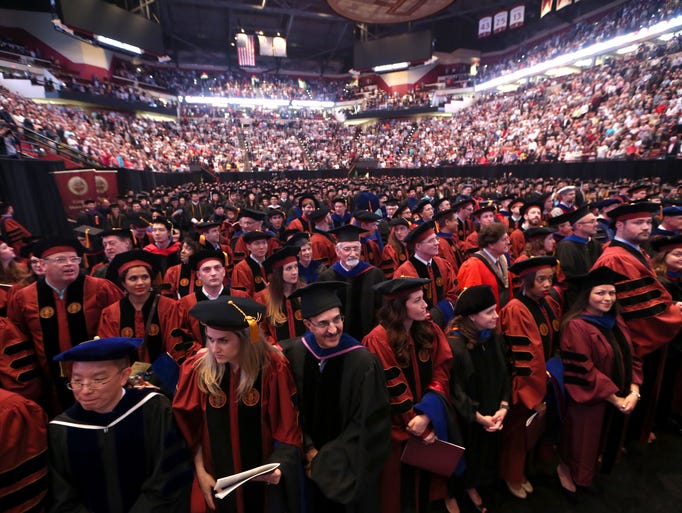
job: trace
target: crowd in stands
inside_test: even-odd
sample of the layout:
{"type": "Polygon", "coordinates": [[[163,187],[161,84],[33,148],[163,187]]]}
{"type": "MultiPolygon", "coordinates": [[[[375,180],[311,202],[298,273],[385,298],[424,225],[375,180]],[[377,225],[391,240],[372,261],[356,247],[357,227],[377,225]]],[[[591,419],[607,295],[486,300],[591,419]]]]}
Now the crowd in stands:
{"type": "Polygon", "coordinates": [[[594,19],[589,18],[580,22],[572,23],[567,30],[536,43],[522,44],[513,55],[504,55],[502,62],[481,65],[476,82],[483,81],[514,72],[554,58],[624,34],[630,33],[682,14],[682,4],[677,0],[653,0],[645,2],[630,1],[617,8],[594,19]]]}
{"type": "Polygon", "coordinates": [[[209,96],[255,98],[301,100],[338,101],[343,99],[343,90],[346,80],[314,79],[269,74],[257,75],[240,70],[222,71],[179,70],[172,68],[164,68],[135,65],[120,60],[114,74],[140,83],[161,87],[174,94],[190,96],[209,96]]]}
{"type": "MultiPolygon", "coordinates": [[[[33,128],[52,141],[63,143],[105,165],[163,172],[185,172],[197,165],[214,172],[252,170],[286,170],[351,168],[357,160],[373,160],[381,168],[406,168],[572,161],[677,158],[680,154],[676,138],[680,129],[681,38],[675,37],[669,40],[643,44],[634,52],[617,58],[605,57],[593,67],[565,77],[536,79],[510,93],[491,93],[480,96],[473,104],[448,116],[384,119],[353,126],[342,123],[328,111],[284,108],[275,110],[188,106],[177,121],[156,121],[114,112],[89,112],[73,107],[38,104],[2,90],[7,109],[19,125],[33,128]]],[[[237,94],[233,87],[245,86],[242,95],[275,94],[275,90],[294,92],[300,84],[252,80],[236,75],[223,75],[220,83],[226,84],[219,94],[237,94]]],[[[408,99],[379,92],[367,98],[366,108],[386,108],[386,102],[406,107],[430,102],[424,90],[408,99]]],[[[88,90],[122,95],[121,99],[151,99],[131,86],[115,89],[110,82],[94,81],[88,90]]],[[[187,84],[194,72],[176,74],[176,85],[187,84]]],[[[213,87],[216,78],[201,79],[197,72],[197,87],[213,87]]],[[[359,95],[359,88],[343,88],[344,94],[359,95]]],[[[169,86],[171,73],[155,80],[169,86]]],[[[652,13],[643,7],[636,13],[652,13]]]]}
{"type": "Polygon", "coordinates": [[[40,52],[36,50],[29,48],[20,42],[13,39],[5,35],[0,35],[0,51],[5,52],[22,55],[35,58],[40,56],[40,52]]]}

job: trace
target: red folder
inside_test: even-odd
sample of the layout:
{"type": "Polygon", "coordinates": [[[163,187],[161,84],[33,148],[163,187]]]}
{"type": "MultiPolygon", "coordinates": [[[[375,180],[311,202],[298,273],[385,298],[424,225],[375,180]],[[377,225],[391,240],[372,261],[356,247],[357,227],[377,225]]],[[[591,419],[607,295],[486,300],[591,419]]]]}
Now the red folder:
{"type": "Polygon", "coordinates": [[[401,459],[402,462],[441,476],[449,476],[453,473],[465,451],[465,448],[446,441],[438,440],[431,444],[425,444],[421,439],[411,436],[406,443],[401,459]]]}

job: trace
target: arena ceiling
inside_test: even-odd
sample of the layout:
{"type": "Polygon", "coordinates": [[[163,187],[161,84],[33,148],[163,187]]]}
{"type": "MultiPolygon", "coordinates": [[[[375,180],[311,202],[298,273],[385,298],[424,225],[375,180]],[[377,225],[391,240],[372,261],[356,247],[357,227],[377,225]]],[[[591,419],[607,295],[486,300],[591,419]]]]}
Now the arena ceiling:
{"type": "MultiPolygon", "coordinates": [[[[237,66],[235,48],[229,45],[240,30],[253,34],[262,31],[264,35],[274,36],[279,34],[287,39],[287,60],[257,56],[257,66],[268,69],[288,69],[321,73],[345,73],[352,67],[353,41],[399,34],[407,31],[432,30],[435,52],[451,52],[461,47],[487,52],[514,46],[532,35],[558,28],[607,3],[621,3],[625,0],[582,0],[571,7],[539,19],[540,0],[104,0],[156,21],[162,25],[167,54],[177,63],[225,66],[237,66]],[[526,22],[523,28],[512,30],[484,39],[477,39],[478,17],[492,14],[501,9],[508,9],[519,4],[526,5],[526,22]],[[397,18],[398,22],[386,23],[397,18]]],[[[17,2],[23,9],[28,4],[49,4],[49,0],[22,0],[17,2]]]]}

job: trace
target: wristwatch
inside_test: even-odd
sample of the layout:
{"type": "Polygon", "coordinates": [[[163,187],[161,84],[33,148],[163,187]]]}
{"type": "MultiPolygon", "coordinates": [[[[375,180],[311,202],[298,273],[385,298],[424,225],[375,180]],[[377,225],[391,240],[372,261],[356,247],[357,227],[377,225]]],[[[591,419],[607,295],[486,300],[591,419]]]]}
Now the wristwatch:
{"type": "Polygon", "coordinates": [[[638,399],[641,399],[641,397],[640,393],[634,390],[631,390],[630,393],[631,395],[635,395],[638,399]]]}

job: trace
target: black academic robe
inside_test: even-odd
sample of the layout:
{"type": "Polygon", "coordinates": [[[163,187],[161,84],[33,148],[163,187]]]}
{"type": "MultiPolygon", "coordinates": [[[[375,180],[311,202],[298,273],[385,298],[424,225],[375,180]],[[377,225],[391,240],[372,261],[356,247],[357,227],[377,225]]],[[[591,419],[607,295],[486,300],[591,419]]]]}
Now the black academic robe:
{"type": "Polygon", "coordinates": [[[378,358],[345,333],[336,349],[320,350],[309,331],[303,338],[291,339],[281,343],[290,362],[297,389],[297,397],[300,414],[299,421],[303,430],[305,451],[315,447],[319,452],[312,462],[309,510],[314,513],[376,513],[379,509],[379,476],[390,450],[390,408],[382,366],[378,358]]]}
{"type": "Polygon", "coordinates": [[[504,343],[501,335],[491,334],[478,340],[471,348],[467,347],[467,342],[458,331],[453,330],[446,335],[453,354],[453,366],[451,374],[450,389],[451,399],[459,418],[466,451],[466,464],[465,481],[467,488],[490,484],[497,478],[498,474],[501,432],[488,432],[475,420],[477,411],[483,415],[492,415],[499,409],[501,401],[510,401],[511,382],[505,356],[504,343]]]}
{"type": "Polygon", "coordinates": [[[373,286],[385,280],[385,275],[380,269],[361,261],[354,269],[348,272],[338,262],[319,274],[318,281],[340,281],[345,282],[349,285],[342,299],[344,306],[342,312],[345,316],[344,331],[359,341],[372,330],[377,323],[375,315],[381,305],[381,296],[373,291],[373,286]]]}
{"type": "Polygon", "coordinates": [[[189,454],[173,419],[169,400],[161,394],[147,390],[128,389],[112,412],[104,414],[84,410],[77,402],[48,425],[50,490],[53,513],[148,513],[152,512],[185,513],[189,510],[189,496],[192,480],[189,454]]]}

